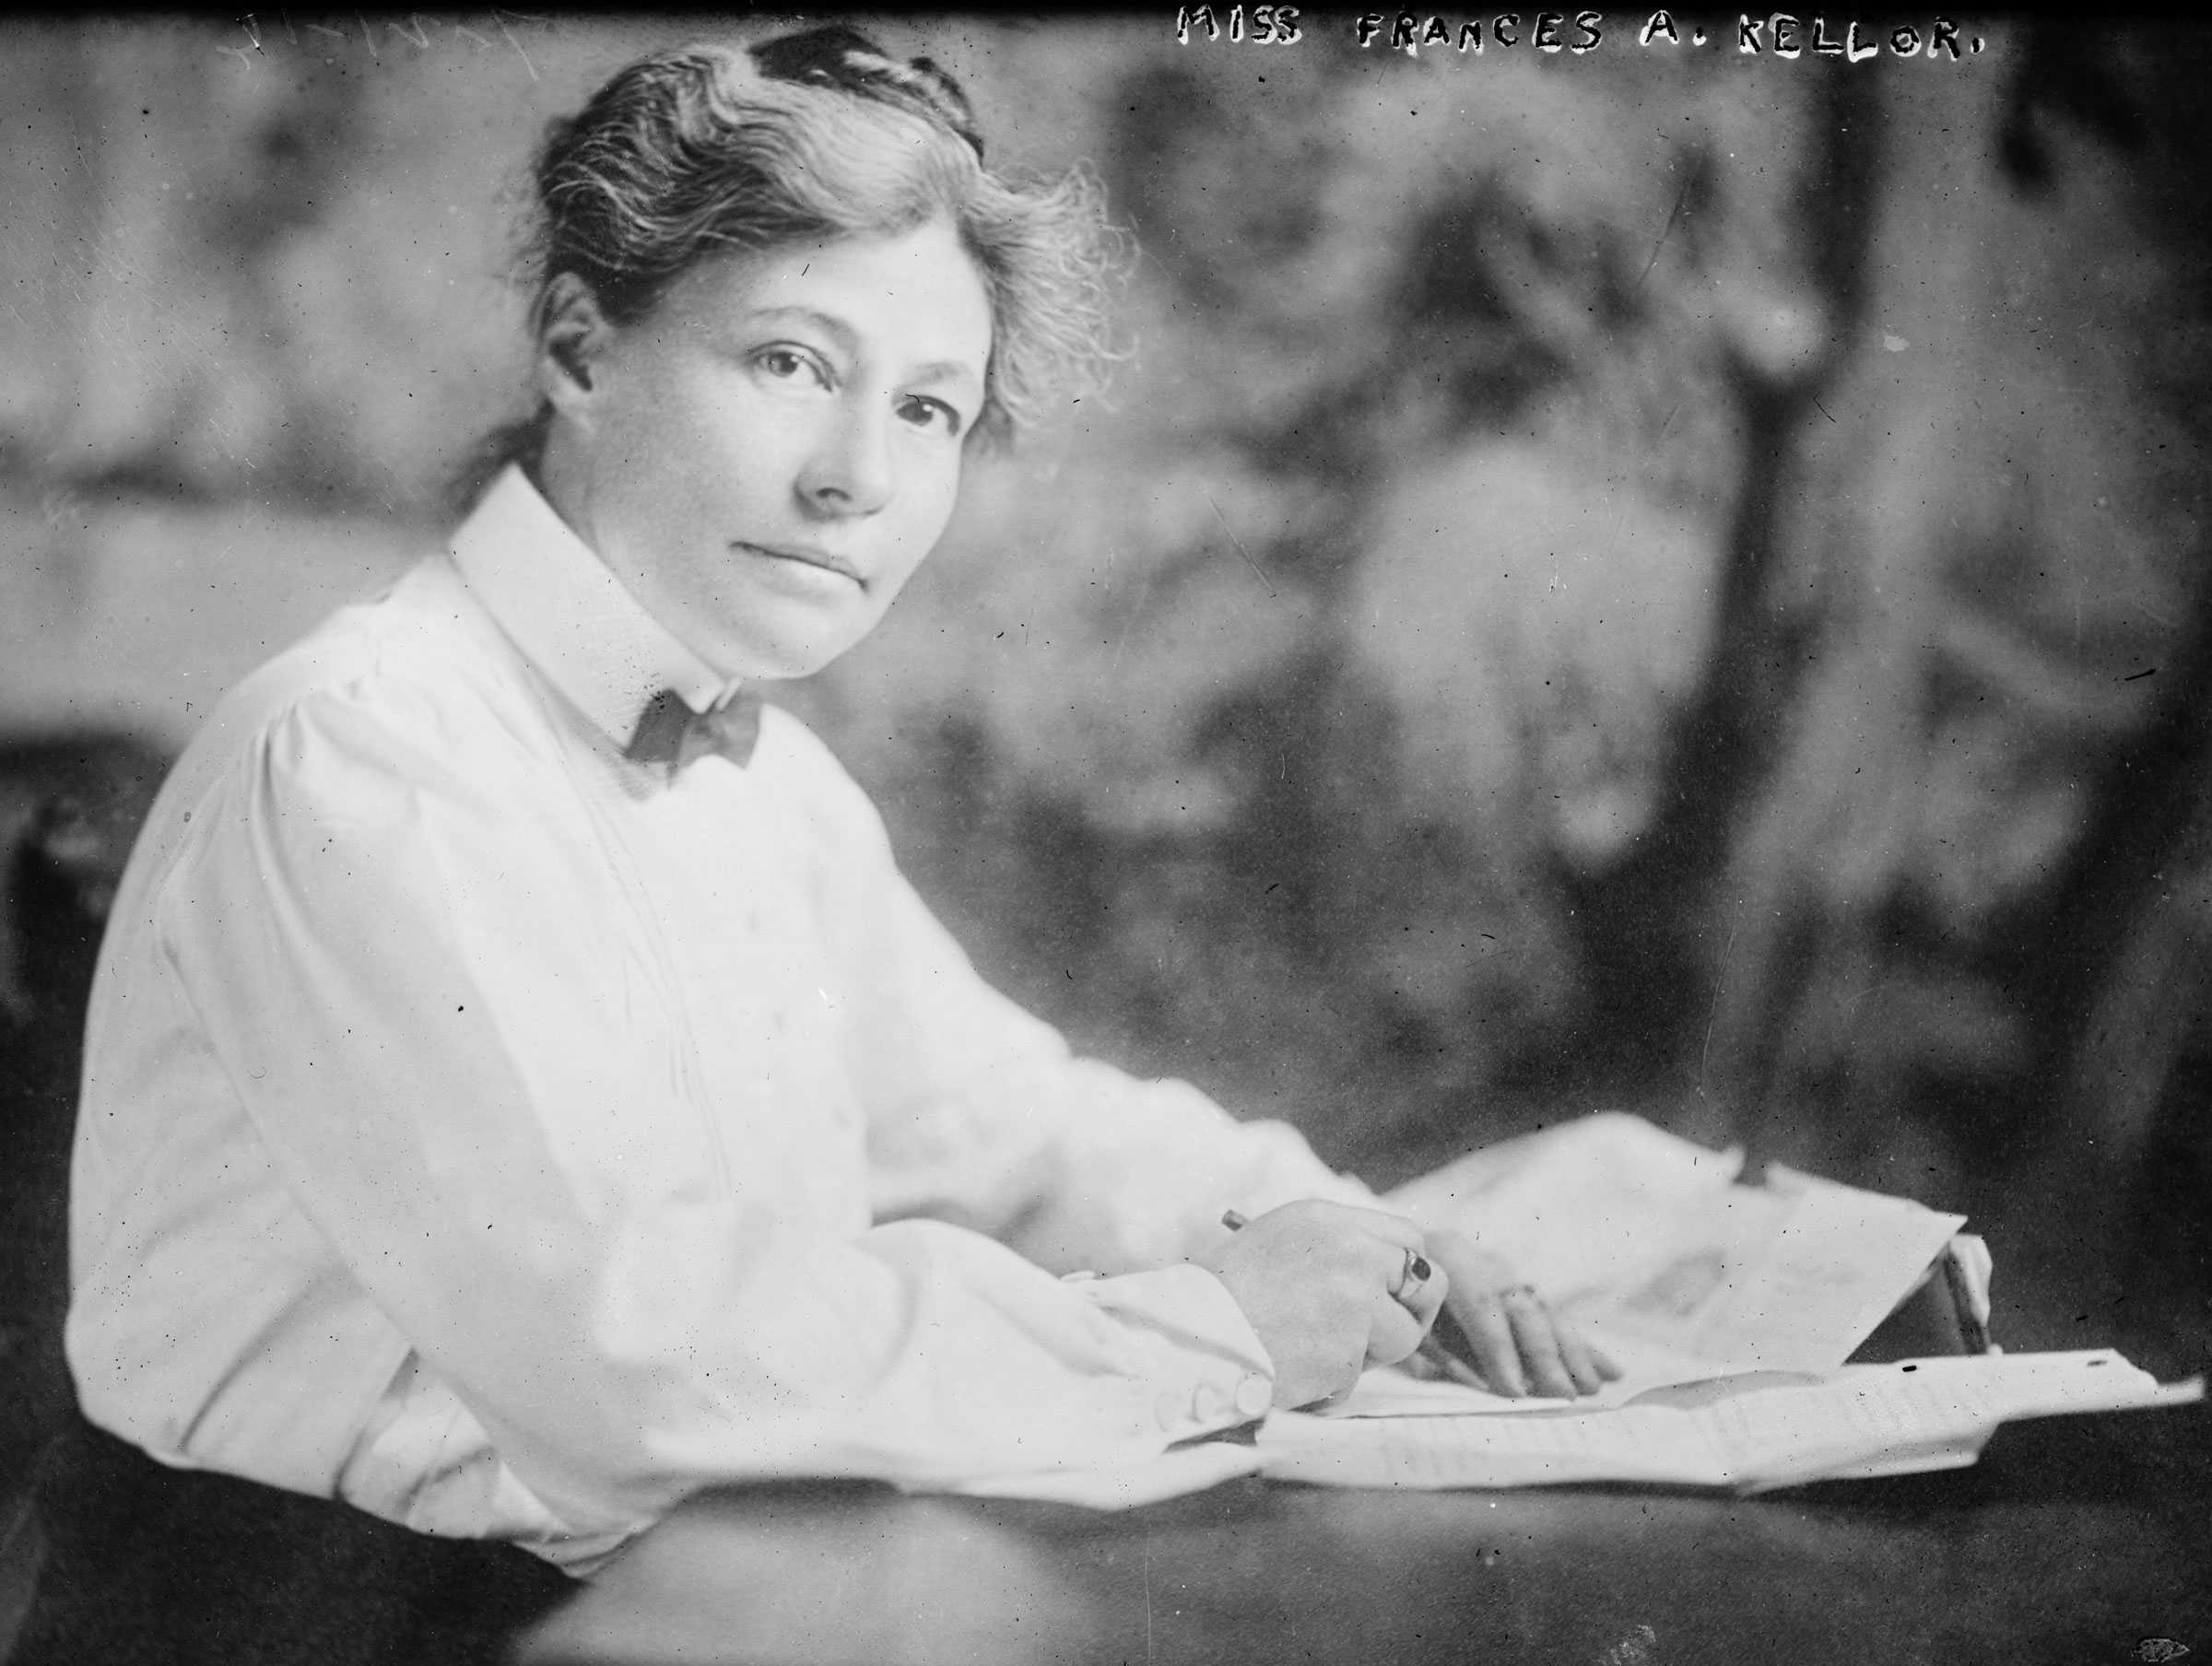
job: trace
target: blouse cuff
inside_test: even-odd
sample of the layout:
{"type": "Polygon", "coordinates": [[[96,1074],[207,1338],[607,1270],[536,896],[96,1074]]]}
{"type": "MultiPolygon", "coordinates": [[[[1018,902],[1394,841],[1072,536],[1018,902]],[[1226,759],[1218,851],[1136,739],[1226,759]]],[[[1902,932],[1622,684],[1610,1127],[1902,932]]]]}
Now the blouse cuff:
{"type": "Polygon", "coordinates": [[[1088,1298],[1147,1340],[1147,1374],[1155,1386],[1154,1414],[1163,1437],[1171,1443],[1245,1425],[1265,1415],[1272,1402],[1275,1372],[1267,1352],[1229,1290],[1211,1272],[1187,1263],[1112,1277],[1074,1281],[1088,1298]]]}

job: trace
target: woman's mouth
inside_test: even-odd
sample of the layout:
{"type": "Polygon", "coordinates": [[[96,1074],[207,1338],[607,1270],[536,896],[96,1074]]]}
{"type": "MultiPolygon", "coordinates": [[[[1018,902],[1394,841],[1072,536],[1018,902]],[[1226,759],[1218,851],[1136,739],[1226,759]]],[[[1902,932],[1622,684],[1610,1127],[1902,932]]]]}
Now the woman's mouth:
{"type": "Polygon", "coordinates": [[[796,546],[771,546],[741,542],[733,546],[740,550],[776,560],[813,568],[841,577],[865,589],[865,581],[857,568],[847,558],[834,552],[796,546]]]}

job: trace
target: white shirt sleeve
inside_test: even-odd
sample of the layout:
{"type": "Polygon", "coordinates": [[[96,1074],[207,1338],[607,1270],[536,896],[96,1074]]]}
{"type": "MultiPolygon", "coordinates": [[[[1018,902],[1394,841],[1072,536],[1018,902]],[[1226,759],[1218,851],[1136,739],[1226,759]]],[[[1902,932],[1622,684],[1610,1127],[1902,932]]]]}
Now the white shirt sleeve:
{"type": "Polygon", "coordinates": [[[1120,1273],[1173,1263],[1219,1240],[1226,1209],[1251,1216],[1302,1197],[1378,1207],[1365,1185],[1327,1168],[1295,1129],[1279,1121],[1241,1122],[1182,1080],[1141,1081],[1099,1061],[1075,1057],[1056,1030],[989,986],[896,867],[879,816],[863,793],[823,755],[821,841],[832,851],[840,884],[825,904],[849,968],[847,988],[860,992],[851,1048],[868,1119],[877,1217],[920,1214],[968,1224],[1053,1270],[1120,1273]]]}
{"type": "MultiPolygon", "coordinates": [[[[560,823],[553,782],[513,749],[453,731],[453,710],[385,687],[372,702],[344,687],[311,693],[271,724],[212,787],[153,906],[158,945],[269,1167],[335,1261],[481,1422],[506,1464],[578,1531],[643,1523],[702,1484],[789,1474],[868,1475],[920,1486],[983,1474],[1129,1461],[1264,1410],[1270,1381],[1265,1352],[1219,1282],[1191,1266],[1071,1284],[975,1231],[912,1219],[846,1238],[800,1228],[718,1173],[711,1131],[663,1046],[637,964],[574,897],[575,848],[537,829],[560,823]]],[[[909,1186],[925,1167],[984,1217],[1020,1190],[1000,1173],[953,1185],[944,1165],[978,1160],[982,1144],[913,1136],[959,1122],[985,1136],[1030,1096],[993,1067],[1006,1092],[924,1117],[911,1093],[885,1112],[885,1141],[909,1186]]],[[[984,996],[962,987],[940,1027],[911,1024],[882,1068],[919,1067],[918,1089],[947,1082],[984,996]]],[[[1054,1167],[1079,1160],[1084,1074],[1061,1064],[1042,1144],[1054,1167]]],[[[931,924],[910,898],[888,928],[907,975],[951,979],[931,924]]],[[[1067,1250],[1092,1250],[1091,1214],[1122,1221],[1129,1246],[1158,1247],[1123,1188],[1112,1210],[1077,1201],[1062,1214],[1067,1250]]],[[[1170,1154],[1177,1120],[1209,1109],[1194,1097],[1130,1103],[1170,1154]]],[[[991,1023],[1041,1061],[1052,1050],[1002,1012],[991,1023]]],[[[1253,1207],[1263,1193],[1234,1190],[1205,1200],[1253,1207]]],[[[888,991],[876,1017],[912,1017],[888,991]]]]}

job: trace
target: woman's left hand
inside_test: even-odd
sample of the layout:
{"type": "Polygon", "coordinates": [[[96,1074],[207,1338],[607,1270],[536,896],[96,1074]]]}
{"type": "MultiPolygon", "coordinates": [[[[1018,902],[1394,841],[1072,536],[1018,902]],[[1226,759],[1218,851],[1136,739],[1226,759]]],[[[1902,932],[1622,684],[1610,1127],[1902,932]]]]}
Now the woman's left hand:
{"type": "Polygon", "coordinates": [[[1592,1393],[1623,1374],[1620,1367],[1566,1318],[1557,1314],[1502,1258],[1479,1249],[1461,1233],[1439,1229],[1426,1234],[1426,1253],[1448,1273],[1449,1290],[1437,1327],[1446,1350],[1471,1365],[1490,1391],[1512,1398],[1528,1394],[1562,1398],[1592,1393]]]}

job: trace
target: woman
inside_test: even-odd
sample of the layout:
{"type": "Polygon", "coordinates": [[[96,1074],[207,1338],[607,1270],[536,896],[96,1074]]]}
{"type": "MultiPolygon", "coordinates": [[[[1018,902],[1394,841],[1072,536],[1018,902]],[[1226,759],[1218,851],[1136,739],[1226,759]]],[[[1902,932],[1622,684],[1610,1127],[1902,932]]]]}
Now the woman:
{"type": "Polygon", "coordinates": [[[345,1505],[431,1538],[502,1541],[581,1576],[702,1484],[787,1475],[869,1476],[930,1488],[1014,1472],[1116,1462],[1346,1389],[1363,1365],[1405,1359],[1448,1302],[1487,1378],[1508,1390],[1590,1391],[1604,1375],[1584,1346],[1462,1240],[1387,1214],[1280,1125],[1240,1125],[1182,1084],[1142,1084],[1069,1056],[1056,1035],[985,987],[897,873],[875,812],[814,738],[753,688],[819,669],[870,629],[943,532],[972,441],[1010,428],[1093,341],[1103,222],[1079,182],[1022,190],[992,177],[952,80],[834,29],[743,51],[708,46],[654,55],[620,72],[543,150],[535,380],[542,404],[447,549],[265,667],[226,700],[162,792],[118,900],[91,1016],[73,1200],[71,1364],[88,1421],[158,1461],[345,1505]]]}

